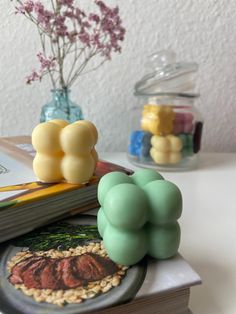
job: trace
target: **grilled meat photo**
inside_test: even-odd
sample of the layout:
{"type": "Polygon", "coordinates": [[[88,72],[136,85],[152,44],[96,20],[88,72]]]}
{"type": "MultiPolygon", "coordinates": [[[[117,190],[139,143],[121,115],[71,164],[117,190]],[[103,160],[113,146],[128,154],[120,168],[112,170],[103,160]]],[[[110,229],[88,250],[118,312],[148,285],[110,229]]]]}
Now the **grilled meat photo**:
{"type": "Polygon", "coordinates": [[[101,280],[106,277],[115,273],[119,270],[118,266],[110,260],[95,253],[87,253],[77,256],[58,258],[53,258],[42,256],[32,256],[20,262],[13,267],[9,280],[13,285],[18,284],[23,284],[28,288],[43,289],[64,290],[71,289],[86,285],[90,282],[101,280]]]}

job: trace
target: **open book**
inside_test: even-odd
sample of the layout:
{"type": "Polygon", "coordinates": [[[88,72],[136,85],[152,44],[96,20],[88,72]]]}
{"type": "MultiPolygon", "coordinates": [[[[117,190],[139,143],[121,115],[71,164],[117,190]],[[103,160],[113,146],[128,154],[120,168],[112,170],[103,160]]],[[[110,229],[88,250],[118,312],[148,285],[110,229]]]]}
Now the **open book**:
{"type": "Polygon", "coordinates": [[[39,229],[0,245],[0,276],[1,280],[0,289],[0,313],[5,314],[61,314],[98,313],[102,314],[127,313],[187,314],[190,291],[190,287],[200,283],[200,278],[184,259],[180,255],[164,261],[158,261],[146,258],[139,263],[131,267],[126,267],[114,263],[108,257],[96,227],[96,216],[82,214],[64,221],[57,222],[39,229]]]}
{"type": "Polygon", "coordinates": [[[63,182],[50,184],[37,181],[32,168],[32,161],[35,154],[32,146],[30,137],[13,137],[11,138],[1,138],[0,141],[0,242],[2,242],[30,231],[39,226],[97,207],[97,186],[100,178],[105,174],[112,171],[122,171],[130,175],[131,171],[120,166],[104,161],[98,161],[96,172],[89,183],[76,185],[63,182]]]}

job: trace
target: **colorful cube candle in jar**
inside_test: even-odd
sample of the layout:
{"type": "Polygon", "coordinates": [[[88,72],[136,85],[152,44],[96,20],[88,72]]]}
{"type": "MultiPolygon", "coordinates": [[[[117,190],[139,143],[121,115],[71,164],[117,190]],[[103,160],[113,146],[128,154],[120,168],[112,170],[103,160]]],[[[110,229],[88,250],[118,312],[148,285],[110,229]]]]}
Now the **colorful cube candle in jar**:
{"type": "Polygon", "coordinates": [[[176,62],[176,57],[174,52],[170,51],[160,51],[150,57],[150,64],[152,67],[149,74],[145,75],[135,86],[135,95],[138,99],[138,103],[133,110],[132,115],[131,128],[128,145],[128,158],[134,164],[139,166],[161,170],[179,171],[191,169],[197,166],[197,161],[201,146],[201,142],[203,123],[201,116],[195,105],[196,100],[199,99],[199,94],[195,92],[195,84],[198,67],[197,63],[183,62],[176,62]]]}

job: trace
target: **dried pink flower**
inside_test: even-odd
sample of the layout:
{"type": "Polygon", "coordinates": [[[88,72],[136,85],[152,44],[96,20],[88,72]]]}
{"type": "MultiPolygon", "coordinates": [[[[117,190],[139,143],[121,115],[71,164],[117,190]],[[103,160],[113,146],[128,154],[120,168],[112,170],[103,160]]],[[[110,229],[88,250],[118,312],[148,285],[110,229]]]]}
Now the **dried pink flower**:
{"type": "Polygon", "coordinates": [[[56,65],[55,58],[56,57],[49,56],[51,57],[47,58],[42,54],[44,53],[38,53],[37,56],[40,63],[40,71],[42,72],[46,69],[54,69],[56,65]]]}
{"type": "Polygon", "coordinates": [[[40,80],[48,73],[52,81],[53,87],[69,88],[81,74],[95,69],[93,68],[87,69],[91,59],[97,56],[97,60],[96,68],[112,57],[112,53],[117,52],[121,52],[121,43],[124,39],[125,35],[125,29],[122,24],[118,7],[113,8],[106,5],[104,1],[96,0],[91,0],[97,9],[93,12],[88,13],[80,6],[76,5],[74,0],[51,0],[49,6],[47,1],[39,0],[14,0],[19,4],[16,9],[16,13],[21,13],[33,22],[37,26],[43,51],[37,54],[40,65],[39,72],[34,71],[27,78],[27,83],[40,80]]]}
{"type": "Polygon", "coordinates": [[[26,82],[27,84],[31,84],[31,83],[40,79],[40,76],[34,69],[30,75],[26,77],[26,82]]]}
{"type": "Polygon", "coordinates": [[[60,0],[60,4],[63,5],[71,7],[73,6],[74,0],[60,0]]]}
{"type": "Polygon", "coordinates": [[[92,21],[94,21],[97,25],[100,21],[100,17],[96,14],[91,13],[89,16],[89,20],[92,21]]]}

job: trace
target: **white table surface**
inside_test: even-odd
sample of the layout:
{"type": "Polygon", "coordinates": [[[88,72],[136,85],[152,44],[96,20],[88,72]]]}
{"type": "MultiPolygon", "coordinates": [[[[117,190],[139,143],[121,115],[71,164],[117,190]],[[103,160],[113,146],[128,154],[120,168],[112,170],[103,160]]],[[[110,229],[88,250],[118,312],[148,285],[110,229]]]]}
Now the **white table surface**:
{"type": "MultiPolygon", "coordinates": [[[[197,170],[186,172],[161,172],[165,178],[178,185],[182,192],[184,202],[183,213],[180,222],[182,233],[181,245],[179,251],[190,264],[199,274],[202,278],[203,284],[191,289],[190,307],[194,314],[236,314],[236,154],[210,153],[200,155],[199,166],[197,170]]],[[[113,162],[134,170],[138,168],[129,163],[125,153],[104,153],[99,156],[102,159],[113,162]]]]}

